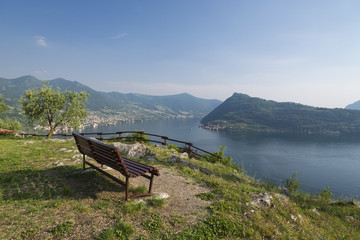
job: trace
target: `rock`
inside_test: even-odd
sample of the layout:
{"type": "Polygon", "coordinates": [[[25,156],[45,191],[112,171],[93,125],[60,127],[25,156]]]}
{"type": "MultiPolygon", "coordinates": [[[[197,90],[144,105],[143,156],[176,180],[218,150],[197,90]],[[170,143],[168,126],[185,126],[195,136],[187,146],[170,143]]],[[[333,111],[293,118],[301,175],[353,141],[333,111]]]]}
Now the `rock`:
{"type": "Polygon", "coordinates": [[[147,159],[148,161],[152,161],[153,162],[157,160],[152,156],[149,156],[147,159]]]}
{"type": "Polygon", "coordinates": [[[33,144],[35,142],[33,141],[25,141],[22,143],[27,144],[33,144]]]}
{"type": "Polygon", "coordinates": [[[188,153],[185,152],[181,154],[180,157],[182,159],[188,159],[189,157],[188,153]]]}
{"type": "Polygon", "coordinates": [[[281,201],[286,204],[288,204],[290,200],[289,197],[283,194],[275,193],[274,196],[281,201]]]}
{"type": "Polygon", "coordinates": [[[212,175],[212,172],[209,170],[205,168],[200,168],[199,170],[204,173],[208,175],[212,175]]]}
{"type": "Polygon", "coordinates": [[[77,158],[81,158],[84,156],[81,154],[76,154],[78,155],[74,155],[70,158],[74,159],[77,158]]]}
{"type": "Polygon", "coordinates": [[[261,194],[253,194],[252,199],[251,205],[252,203],[252,205],[260,208],[265,207],[273,207],[275,206],[271,203],[271,199],[273,199],[272,195],[271,195],[267,193],[263,193],[265,194],[259,193],[261,194]]]}
{"type": "Polygon", "coordinates": [[[199,167],[191,163],[184,160],[180,159],[178,162],[187,166],[193,169],[198,170],[199,170],[199,167]]]}
{"type": "Polygon", "coordinates": [[[67,151],[69,149],[63,148],[62,148],[57,151],[67,151]]]}
{"type": "Polygon", "coordinates": [[[180,157],[176,156],[177,155],[172,155],[169,159],[165,160],[168,162],[175,163],[180,161],[181,160],[180,157]]]}
{"type": "Polygon", "coordinates": [[[360,207],[360,201],[356,200],[353,199],[353,200],[348,201],[348,205],[353,205],[359,207],[360,207]]]}
{"type": "Polygon", "coordinates": [[[310,210],[316,214],[316,215],[320,215],[320,213],[316,210],[318,209],[314,208],[310,210]]]}
{"type": "Polygon", "coordinates": [[[130,145],[118,142],[114,143],[114,146],[120,150],[118,151],[124,152],[128,158],[129,157],[139,158],[147,156],[152,157],[155,159],[156,159],[156,154],[146,147],[146,145],[139,143],[132,144],[130,145]]]}
{"type": "Polygon", "coordinates": [[[286,196],[290,196],[291,194],[288,190],[287,188],[280,188],[286,196]]]}
{"type": "Polygon", "coordinates": [[[162,199],[166,199],[170,197],[170,195],[166,193],[157,193],[156,196],[156,198],[162,199]]]}

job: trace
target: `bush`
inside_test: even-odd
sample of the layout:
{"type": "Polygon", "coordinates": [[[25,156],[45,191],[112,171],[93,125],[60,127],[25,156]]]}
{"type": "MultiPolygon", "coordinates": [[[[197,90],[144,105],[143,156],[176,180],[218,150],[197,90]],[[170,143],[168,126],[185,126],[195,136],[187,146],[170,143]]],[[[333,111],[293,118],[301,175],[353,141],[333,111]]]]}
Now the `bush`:
{"type": "Polygon", "coordinates": [[[296,176],[297,176],[297,172],[294,172],[291,177],[292,178],[287,179],[286,182],[286,187],[290,193],[295,193],[299,188],[301,184],[301,183],[297,181],[296,176]]]}
{"type": "Polygon", "coordinates": [[[324,187],[319,193],[319,195],[322,200],[327,200],[325,201],[329,200],[332,195],[332,192],[330,191],[330,187],[326,187],[326,188],[324,187]]]}
{"type": "Polygon", "coordinates": [[[137,133],[127,134],[126,137],[128,138],[125,138],[124,142],[131,143],[137,142],[141,142],[146,144],[150,144],[149,137],[145,134],[143,134],[139,131],[135,132],[137,133]]]}

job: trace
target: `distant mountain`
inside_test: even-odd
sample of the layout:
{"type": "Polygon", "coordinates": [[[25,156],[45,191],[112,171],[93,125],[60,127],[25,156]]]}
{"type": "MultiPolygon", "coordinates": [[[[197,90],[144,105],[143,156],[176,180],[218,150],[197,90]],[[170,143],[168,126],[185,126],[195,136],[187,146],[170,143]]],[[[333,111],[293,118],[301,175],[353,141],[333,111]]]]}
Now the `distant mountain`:
{"type": "Polygon", "coordinates": [[[356,110],[360,110],[360,100],[358,101],[357,101],[353,103],[346,106],[345,109],[356,110]]]}
{"type": "MultiPolygon", "coordinates": [[[[126,94],[115,92],[108,93],[95,90],[87,86],[75,81],[71,81],[60,78],[49,80],[49,85],[55,89],[58,87],[63,91],[67,90],[80,92],[81,91],[85,91],[91,95],[88,100],[87,109],[91,111],[106,111],[106,110],[126,112],[130,114],[137,114],[142,116],[146,115],[153,115],[165,117],[179,115],[206,114],[208,113],[221,103],[221,101],[198,98],[185,93],[176,95],[162,96],[155,96],[136,94],[132,93],[126,94]]],[[[24,76],[14,79],[10,79],[0,78],[0,94],[4,97],[4,101],[7,105],[19,108],[20,106],[19,100],[24,94],[26,90],[36,87],[40,87],[44,84],[42,81],[32,76],[24,76]]]]}
{"type": "Polygon", "coordinates": [[[245,130],[266,131],[289,132],[305,132],[328,133],[349,133],[360,132],[360,111],[341,109],[335,109],[319,108],[288,102],[280,102],[270,101],[258,98],[254,98],[244,94],[236,93],[221,104],[200,121],[206,128],[229,130],[245,130]]]}

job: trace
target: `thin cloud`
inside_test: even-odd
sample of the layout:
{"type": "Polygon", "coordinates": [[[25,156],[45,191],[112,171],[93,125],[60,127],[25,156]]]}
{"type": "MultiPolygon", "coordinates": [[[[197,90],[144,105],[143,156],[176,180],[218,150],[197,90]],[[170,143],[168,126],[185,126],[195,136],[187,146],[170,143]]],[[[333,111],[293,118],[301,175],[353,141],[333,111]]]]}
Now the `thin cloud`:
{"type": "Polygon", "coordinates": [[[110,37],[110,39],[119,39],[124,37],[128,35],[128,33],[123,33],[110,37]]]}
{"type": "Polygon", "coordinates": [[[45,39],[45,37],[44,37],[40,35],[38,36],[33,37],[36,39],[37,45],[43,47],[47,47],[48,45],[45,39]]]}

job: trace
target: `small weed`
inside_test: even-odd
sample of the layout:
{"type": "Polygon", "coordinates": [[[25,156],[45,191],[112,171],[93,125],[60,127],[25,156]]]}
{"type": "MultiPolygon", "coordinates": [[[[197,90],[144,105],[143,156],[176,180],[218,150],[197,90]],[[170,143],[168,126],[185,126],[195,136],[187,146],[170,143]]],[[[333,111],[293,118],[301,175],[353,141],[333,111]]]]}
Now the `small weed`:
{"type": "Polygon", "coordinates": [[[160,215],[156,214],[152,214],[151,218],[144,221],[142,225],[149,233],[154,233],[158,231],[163,225],[163,220],[160,215]]]}
{"type": "Polygon", "coordinates": [[[128,224],[124,222],[119,222],[114,226],[114,230],[117,238],[122,240],[123,239],[129,239],[130,237],[134,232],[134,230],[131,225],[128,224]]]}
{"type": "Polygon", "coordinates": [[[173,149],[177,151],[178,153],[179,151],[179,147],[175,144],[172,144],[168,145],[169,150],[170,149],[173,149]]]}
{"type": "Polygon", "coordinates": [[[64,223],[60,224],[55,227],[50,229],[50,233],[54,234],[52,235],[57,237],[61,236],[64,236],[69,233],[72,229],[74,225],[75,224],[71,221],[67,221],[64,223]]]}
{"type": "Polygon", "coordinates": [[[28,238],[30,238],[37,232],[33,229],[29,229],[27,230],[26,230],[21,233],[21,237],[25,239],[28,238]]]}
{"type": "Polygon", "coordinates": [[[98,240],[114,240],[115,238],[115,233],[113,228],[108,228],[104,230],[95,238],[98,240]]]}
{"type": "Polygon", "coordinates": [[[147,187],[143,185],[141,186],[136,187],[134,191],[136,195],[137,194],[147,192],[147,187]]]}
{"type": "Polygon", "coordinates": [[[154,198],[148,199],[148,201],[149,205],[153,207],[160,207],[164,205],[165,204],[165,200],[163,199],[161,199],[153,197],[154,198]]]}
{"type": "Polygon", "coordinates": [[[138,203],[127,203],[121,207],[121,211],[124,213],[132,215],[138,212],[146,211],[147,209],[146,205],[142,202],[138,203]]]}
{"type": "Polygon", "coordinates": [[[62,195],[66,196],[70,196],[72,192],[71,191],[70,187],[67,186],[63,188],[65,189],[62,190],[62,195]]]}
{"type": "Polygon", "coordinates": [[[98,240],[115,240],[113,239],[126,240],[130,238],[130,237],[134,232],[134,230],[132,226],[124,222],[118,222],[118,223],[114,225],[114,227],[103,230],[96,238],[98,240]]]}
{"type": "Polygon", "coordinates": [[[91,207],[95,209],[102,210],[107,209],[111,204],[110,202],[106,201],[101,201],[97,202],[91,205],[91,207]]]}
{"type": "Polygon", "coordinates": [[[195,196],[205,201],[211,201],[217,198],[216,197],[213,193],[202,193],[198,194],[195,196]]]}
{"type": "Polygon", "coordinates": [[[169,220],[169,223],[173,226],[177,226],[177,225],[186,223],[186,220],[182,219],[179,215],[179,217],[173,217],[173,218],[169,220]]]}

